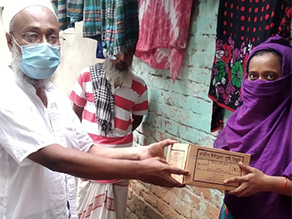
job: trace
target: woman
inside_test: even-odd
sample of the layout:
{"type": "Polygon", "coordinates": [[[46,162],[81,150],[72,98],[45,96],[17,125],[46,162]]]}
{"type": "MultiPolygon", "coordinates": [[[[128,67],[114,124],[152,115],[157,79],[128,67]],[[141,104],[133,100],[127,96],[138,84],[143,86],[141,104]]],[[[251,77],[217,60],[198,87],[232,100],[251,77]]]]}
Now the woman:
{"type": "Polygon", "coordinates": [[[248,174],[244,176],[227,179],[224,183],[240,182],[240,186],[232,191],[226,191],[223,206],[219,218],[229,219],[233,218],[238,219],[242,218],[247,219],[265,218],[266,219],[291,219],[292,189],[292,134],[291,130],[292,122],[291,100],[292,60],[292,49],[289,42],[277,35],[268,39],[267,41],[257,46],[250,54],[247,63],[247,73],[244,77],[242,89],[242,95],[243,105],[232,114],[227,122],[226,126],[218,136],[214,144],[214,148],[221,148],[227,150],[251,154],[251,159],[250,166],[240,163],[240,168],[248,174]]]}

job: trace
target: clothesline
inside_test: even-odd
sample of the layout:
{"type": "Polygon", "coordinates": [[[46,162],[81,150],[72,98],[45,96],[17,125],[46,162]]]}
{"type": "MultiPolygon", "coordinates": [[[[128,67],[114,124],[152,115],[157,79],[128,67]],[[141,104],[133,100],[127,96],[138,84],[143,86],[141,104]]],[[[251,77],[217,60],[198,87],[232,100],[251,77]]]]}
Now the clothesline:
{"type": "Polygon", "coordinates": [[[83,21],[83,37],[91,38],[102,42],[102,45],[107,51],[111,55],[123,52],[127,47],[136,45],[138,38],[139,31],[138,12],[138,0],[59,0],[54,2],[57,12],[60,25],[60,29],[64,30],[71,27],[77,22],[83,21]]]}

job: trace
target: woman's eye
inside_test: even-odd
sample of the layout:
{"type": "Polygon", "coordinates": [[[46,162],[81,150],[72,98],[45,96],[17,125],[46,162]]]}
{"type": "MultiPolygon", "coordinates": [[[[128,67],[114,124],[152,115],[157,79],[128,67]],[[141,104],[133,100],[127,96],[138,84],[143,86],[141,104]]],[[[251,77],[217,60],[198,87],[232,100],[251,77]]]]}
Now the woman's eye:
{"type": "Polygon", "coordinates": [[[256,80],[258,78],[256,74],[249,74],[249,78],[252,80],[256,80]]]}
{"type": "Polygon", "coordinates": [[[275,80],[276,76],[274,74],[270,74],[267,76],[267,80],[275,80]]]}

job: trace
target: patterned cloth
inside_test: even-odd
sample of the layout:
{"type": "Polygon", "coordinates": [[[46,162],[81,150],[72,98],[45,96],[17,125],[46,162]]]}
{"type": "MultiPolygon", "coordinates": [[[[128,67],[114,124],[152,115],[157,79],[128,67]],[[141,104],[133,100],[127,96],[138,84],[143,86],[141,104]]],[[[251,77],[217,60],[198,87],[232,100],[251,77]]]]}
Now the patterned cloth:
{"type": "Polygon", "coordinates": [[[177,0],[139,0],[139,17],[140,27],[139,38],[136,49],[135,55],[155,69],[170,69],[172,81],[175,81],[181,69],[189,35],[189,27],[193,0],[183,0],[185,1],[177,0]]]}
{"type": "Polygon", "coordinates": [[[67,9],[66,11],[66,0],[58,0],[57,7],[58,11],[59,25],[61,30],[66,30],[64,29],[68,28],[67,9]]]}
{"type": "Polygon", "coordinates": [[[89,66],[90,70],[91,79],[93,86],[93,92],[94,100],[96,107],[96,117],[97,121],[101,127],[102,131],[103,131],[105,136],[106,136],[108,132],[112,131],[114,126],[114,99],[113,95],[111,91],[111,86],[107,79],[106,80],[106,75],[101,63],[97,63],[99,64],[89,66]]]}
{"type": "Polygon", "coordinates": [[[101,34],[102,24],[102,0],[84,0],[83,22],[83,37],[87,37],[95,39],[101,34]]]}
{"type": "Polygon", "coordinates": [[[227,206],[223,203],[223,204],[220,211],[219,218],[217,219],[235,219],[230,213],[228,210],[227,206]]]}
{"type": "Polygon", "coordinates": [[[84,8],[83,31],[83,36],[95,39],[97,38],[97,35],[101,34],[101,39],[104,47],[110,55],[117,54],[124,52],[126,48],[135,46],[138,40],[139,27],[138,16],[138,0],[84,0],[84,8]]]}
{"type": "Polygon", "coordinates": [[[223,115],[221,107],[233,111],[241,105],[241,82],[244,75],[245,65],[246,60],[252,48],[265,41],[268,37],[273,36],[277,33],[282,36],[288,39],[290,35],[291,13],[291,4],[289,0],[244,1],[238,1],[220,0],[218,15],[216,43],[216,51],[213,64],[209,93],[209,97],[214,101],[211,131],[216,131],[222,124],[223,115]]]}
{"type": "Polygon", "coordinates": [[[75,23],[83,20],[83,0],[58,0],[58,15],[60,27],[61,30],[64,30],[71,27],[74,27],[75,23]]]}
{"type": "Polygon", "coordinates": [[[129,180],[125,180],[115,183],[108,183],[106,184],[102,183],[98,183],[90,181],[83,181],[79,180],[77,203],[78,205],[78,218],[81,219],[124,219],[126,214],[127,201],[128,193],[128,188],[129,180]]]}
{"type": "Polygon", "coordinates": [[[83,20],[83,0],[67,0],[67,15],[70,19],[70,23],[73,23],[78,22],[83,20]]]}

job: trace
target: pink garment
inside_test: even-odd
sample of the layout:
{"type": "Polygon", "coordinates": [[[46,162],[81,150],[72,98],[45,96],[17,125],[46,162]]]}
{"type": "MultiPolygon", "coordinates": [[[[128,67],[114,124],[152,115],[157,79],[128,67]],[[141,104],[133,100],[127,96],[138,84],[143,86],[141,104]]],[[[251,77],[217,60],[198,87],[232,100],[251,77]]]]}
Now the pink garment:
{"type": "Polygon", "coordinates": [[[155,69],[170,69],[172,81],[175,81],[180,71],[182,65],[184,54],[186,48],[188,37],[191,12],[192,4],[193,0],[139,0],[139,17],[140,27],[138,43],[137,43],[135,55],[155,69]]]}

